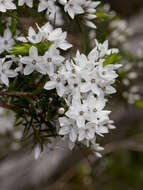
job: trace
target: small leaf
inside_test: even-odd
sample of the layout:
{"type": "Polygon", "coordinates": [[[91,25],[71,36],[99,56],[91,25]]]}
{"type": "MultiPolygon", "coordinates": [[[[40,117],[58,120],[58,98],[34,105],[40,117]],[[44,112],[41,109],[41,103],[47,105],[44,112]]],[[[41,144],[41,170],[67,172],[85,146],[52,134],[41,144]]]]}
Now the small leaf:
{"type": "Polygon", "coordinates": [[[115,64],[121,60],[121,56],[119,54],[115,53],[111,54],[108,56],[107,57],[103,63],[104,68],[105,66],[111,64],[115,64]]]}
{"type": "Polygon", "coordinates": [[[29,49],[33,46],[37,48],[38,49],[38,53],[41,55],[43,55],[47,50],[48,52],[49,47],[51,46],[51,42],[41,42],[43,43],[35,44],[30,43],[28,44],[29,43],[24,43],[17,45],[13,46],[11,50],[11,53],[15,55],[28,55],[29,53],[29,49]]]}
{"type": "Polygon", "coordinates": [[[11,52],[12,54],[17,55],[28,55],[29,53],[30,46],[31,47],[33,46],[30,44],[19,44],[21,45],[16,45],[12,47],[11,52]]]}
{"type": "Polygon", "coordinates": [[[134,103],[135,106],[139,108],[143,108],[143,101],[139,100],[136,100],[134,103]]]}
{"type": "Polygon", "coordinates": [[[102,19],[108,19],[110,16],[111,15],[105,12],[103,12],[97,11],[96,13],[95,11],[95,16],[96,14],[97,18],[102,19]]]}

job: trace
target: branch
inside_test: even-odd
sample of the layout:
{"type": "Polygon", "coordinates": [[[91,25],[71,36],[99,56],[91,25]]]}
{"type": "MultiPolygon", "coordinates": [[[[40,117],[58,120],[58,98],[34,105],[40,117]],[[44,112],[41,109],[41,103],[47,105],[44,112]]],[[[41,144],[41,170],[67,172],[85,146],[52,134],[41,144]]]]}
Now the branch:
{"type": "Polygon", "coordinates": [[[0,95],[14,96],[34,96],[32,93],[28,92],[23,92],[9,91],[0,91],[0,95]]]}

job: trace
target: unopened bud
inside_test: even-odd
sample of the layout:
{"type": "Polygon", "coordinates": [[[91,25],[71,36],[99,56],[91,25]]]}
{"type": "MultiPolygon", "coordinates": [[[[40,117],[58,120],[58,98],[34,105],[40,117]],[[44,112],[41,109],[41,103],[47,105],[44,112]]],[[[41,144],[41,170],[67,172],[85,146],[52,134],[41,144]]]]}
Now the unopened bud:
{"type": "Polygon", "coordinates": [[[63,115],[65,111],[65,110],[62,106],[60,109],[59,107],[58,113],[61,115],[63,115]]]}

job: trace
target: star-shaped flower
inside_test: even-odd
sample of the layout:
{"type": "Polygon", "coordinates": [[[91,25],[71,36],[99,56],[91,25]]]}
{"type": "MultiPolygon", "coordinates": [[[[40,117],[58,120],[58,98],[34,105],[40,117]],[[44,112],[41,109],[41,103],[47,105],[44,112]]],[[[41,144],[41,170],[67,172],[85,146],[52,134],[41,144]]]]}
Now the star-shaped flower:
{"type": "Polygon", "coordinates": [[[15,42],[14,40],[13,40],[11,32],[9,28],[7,28],[4,32],[4,33],[3,37],[0,37],[0,53],[2,53],[4,51],[9,51],[11,48],[13,44],[14,46],[15,42]]]}
{"type": "Polygon", "coordinates": [[[0,82],[6,84],[4,85],[9,86],[9,82],[8,78],[12,78],[17,76],[17,72],[13,71],[15,70],[10,69],[11,65],[12,65],[12,61],[5,61],[5,58],[1,59],[0,60],[0,82]]]}
{"type": "Polygon", "coordinates": [[[26,65],[24,69],[24,75],[28,75],[32,73],[35,70],[41,73],[42,74],[46,74],[46,71],[44,69],[44,64],[43,64],[44,62],[42,57],[40,56],[38,56],[38,51],[36,47],[32,46],[29,50],[29,56],[27,56],[20,58],[20,62],[26,65]]]}
{"type": "Polygon", "coordinates": [[[71,142],[75,142],[77,139],[78,132],[75,121],[71,119],[65,117],[61,117],[59,118],[60,126],[61,127],[59,131],[59,135],[69,135],[69,138],[71,142]]]}

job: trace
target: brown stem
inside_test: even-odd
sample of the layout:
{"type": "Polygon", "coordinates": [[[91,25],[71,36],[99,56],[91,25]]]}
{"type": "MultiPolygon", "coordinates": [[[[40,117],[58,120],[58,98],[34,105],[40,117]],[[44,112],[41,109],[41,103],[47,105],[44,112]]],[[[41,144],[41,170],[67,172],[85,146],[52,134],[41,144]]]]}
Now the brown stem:
{"type": "Polygon", "coordinates": [[[33,94],[29,92],[23,92],[9,91],[0,91],[0,95],[14,96],[33,96],[33,94]]]}

